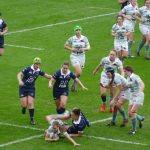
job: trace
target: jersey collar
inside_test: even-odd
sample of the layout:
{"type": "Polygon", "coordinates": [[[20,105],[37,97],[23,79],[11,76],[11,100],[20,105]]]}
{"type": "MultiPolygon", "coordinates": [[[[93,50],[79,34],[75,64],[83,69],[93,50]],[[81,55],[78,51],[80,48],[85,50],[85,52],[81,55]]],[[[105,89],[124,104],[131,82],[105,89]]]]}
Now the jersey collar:
{"type": "Polygon", "coordinates": [[[35,72],[40,71],[39,67],[37,70],[35,70],[33,65],[32,64],[31,69],[35,72]]]}
{"type": "Polygon", "coordinates": [[[65,76],[65,77],[70,74],[70,70],[68,70],[67,74],[64,74],[61,68],[61,75],[65,76]]]}
{"type": "Polygon", "coordinates": [[[73,123],[74,121],[74,124],[79,124],[81,120],[81,116],[79,116],[79,118],[76,122],[74,119],[73,123]]]}

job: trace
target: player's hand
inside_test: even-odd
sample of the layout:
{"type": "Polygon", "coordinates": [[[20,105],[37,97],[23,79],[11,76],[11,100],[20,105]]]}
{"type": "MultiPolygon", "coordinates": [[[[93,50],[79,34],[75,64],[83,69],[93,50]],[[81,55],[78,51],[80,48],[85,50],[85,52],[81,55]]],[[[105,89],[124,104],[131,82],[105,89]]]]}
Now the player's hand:
{"type": "Polygon", "coordinates": [[[4,33],[2,32],[0,32],[0,35],[4,35],[4,33]]]}
{"type": "Polygon", "coordinates": [[[24,83],[21,79],[21,81],[19,81],[19,85],[22,86],[24,85],[24,83]]]}
{"type": "Polygon", "coordinates": [[[54,86],[51,84],[50,83],[48,87],[51,88],[54,86]]]}
{"type": "Polygon", "coordinates": [[[75,48],[71,48],[71,52],[77,52],[77,49],[75,48]]]}
{"type": "Polygon", "coordinates": [[[82,90],[88,90],[88,88],[84,87],[82,87],[82,90]]]}
{"type": "Polygon", "coordinates": [[[79,50],[82,52],[86,51],[85,50],[85,48],[80,48],[79,50]]]}
{"type": "Polygon", "coordinates": [[[116,103],[115,99],[114,99],[108,104],[111,106],[112,106],[116,103]]]}
{"type": "Polygon", "coordinates": [[[74,143],[75,148],[76,147],[81,145],[77,143],[74,143]]]}

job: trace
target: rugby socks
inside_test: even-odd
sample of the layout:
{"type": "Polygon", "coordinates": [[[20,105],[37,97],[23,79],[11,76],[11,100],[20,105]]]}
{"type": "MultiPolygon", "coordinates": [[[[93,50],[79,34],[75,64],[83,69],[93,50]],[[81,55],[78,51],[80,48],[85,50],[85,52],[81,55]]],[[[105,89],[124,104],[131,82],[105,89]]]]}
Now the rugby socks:
{"type": "Polygon", "coordinates": [[[146,57],[149,57],[149,45],[145,45],[145,49],[146,57]]]}
{"type": "Polygon", "coordinates": [[[22,114],[25,114],[26,112],[26,107],[22,107],[22,114]]]}
{"type": "Polygon", "coordinates": [[[132,41],[128,41],[128,55],[131,56],[131,49],[132,41]]]}
{"type": "Polygon", "coordinates": [[[136,131],[136,118],[133,118],[132,121],[132,130],[135,131],[136,131]]]}
{"type": "Polygon", "coordinates": [[[109,102],[111,102],[113,98],[113,96],[109,96],[109,102]]]}
{"type": "Polygon", "coordinates": [[[136,118],[138,121],[143,121],[143,119],[144,117],[140,115],[139,116],[137,113],[136,118]]]}
{"type": "Polygon", "coordinates": [[[34,107],[33,109],[29,109],[30,119],[33,120],[34,118],[34,107]]]}
{"type": "Polygon", "coordinates": [[[139,45],[139,46],[136,51],[138,52],[136,53],[139,53],[144,45],[146,43],[142,41],[141,41],[139,45]]]}
{"type": "Polygon", "coordinates": [[[59,114],[63,114],[65,112],[65,108],[60,108],[58,109],[57,110],[58,115],[59,114]]]}
{"type": "Polygon", "coordinates": [[[106,104],[106,96],[101,95],[103,96],[101,96],[102,102],[104,104],[106,104]]]}
{"type": "Polygon", "coordinates": [[[118,110],[116,106],[114,108],[114,112],[112,116],[112,122],[115,123],[116,122],[117,114],[117,110],[118,110]]]}
{"type": "Polygon", "coordinates": [[[124,109],[123,106],[119,111],[121,114],[123,118],[123,120],[127,120],[128,119],[124,109]]]}

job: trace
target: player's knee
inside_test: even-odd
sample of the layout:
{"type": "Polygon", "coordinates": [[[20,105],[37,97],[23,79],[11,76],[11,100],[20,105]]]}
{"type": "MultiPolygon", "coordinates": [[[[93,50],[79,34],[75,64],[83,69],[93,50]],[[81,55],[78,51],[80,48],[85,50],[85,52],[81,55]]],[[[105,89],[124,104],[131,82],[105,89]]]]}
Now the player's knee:
{"type": "Polygon", "coordinates": [[[29,102],[28,105],[29,108],[34,108],[34,103],[33,102],[29,102]]]}

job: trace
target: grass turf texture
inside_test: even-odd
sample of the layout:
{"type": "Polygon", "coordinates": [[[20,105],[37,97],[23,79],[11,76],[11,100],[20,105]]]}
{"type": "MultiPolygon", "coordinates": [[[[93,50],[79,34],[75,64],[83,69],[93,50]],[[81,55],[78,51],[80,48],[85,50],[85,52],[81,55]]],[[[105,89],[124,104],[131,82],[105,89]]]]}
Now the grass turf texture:
{"type": "MultiPolygon", "coordinates": [[[[1,81],[0,86],[0,122],[4,122],[26,126],[30,126],[28,113],[22,117],[20,103],[18,96],[18,83],[16,79],[16,74],[26,66],[31,65],[33,58],[37,56],[42,59],[42,69],[48,73],[53,74],[58,69],[59,69],[64,60],[69,60],[69,52],[63,49],[64,42],[71,36],[74,35],[73,27],[77,24],[81,25],[83,29],[83,35],[86,35],[89,39],[92,49],[86,53],[86,64],[81,80],[89,89],[88,91],[82,91],[80,90],[76,93],[70,93],[67,106],[67,109],[70,110],[75,106],[79,107],[86,115],[90,121],[93,121],[111,117],[110,113],[99,113],[99,107],[101,103],[100,99],[98,82],[99,80],[99,73],[94,77],[92,73],[94,68],[98,64],[102,57],[106,56],[113,47],[113,39],[110,34],[112,25],[115,23],[115,15],[108,16],[100,17],[62,24],[30,31],[11,34],[5,36],[5,43],[8,44],[32,47],[43,48],[43,51],[5,46],[5,53],[0,59],[0,77],[1,81]]],[[[110,3],[110,0],[81,0],[72,1],[74,0],[61,0],[51,1],[31,0],[33,1],[26,0],[14,1],[6,0],[1,2],[0,9],[7,24],[10,32],[38,27],[61,22],[66,22],[72,20],[88,17],[118,12],[120,8],[116,1],[110,3]]],[[[149,78],[150,74],[149,69],[150,61],[144,60],[144,48],[141,57],[137,57],[134,59],[128,59],[125,61],[125,65],[132,65],[134,68],[136,73],[139,74],[145,83],[145,102],[143,108],[138,112],[145,116],[145,120],[143,129],[138,129],[138,133],[133,137],[126,134],[130,130],[131,122],[126,128],[120,129],[121,117],[118,117],[117,123],[118,127],[109,128],[103,123],[98,123],[93,125],[85,130],[85,135],[92,135],[97,137],[101,137],[124,140],[143,143],[149,145],[150,132],[149,121],[149,99],[150,95],[149,91],[150,87],[150,82],[149,78]]],[[[37,123],[36,128],[47,128],[48,126],[45,117],[48,114],[56,114],[54,102],[52,96],[52,90],[48,88],[48,80],[39,77],[36,83],[35,117],[37,123]]],[[[142,149],[146,150],[149,146],[135,145],[115,142],[83,137],[75,139],[75,140],[82,145],[77,149],[88,149],[90,150],[103,148],[103,150],[112,149],[120,150],[132,149],[136,148],[137,150],[142,149]]],[[[68,149],[73,147],[67,140],[63,139],[56,143],[45,142],[42,136],[40,138],[14,144],[1,148],[2,149],[16,150],[19,149],[43,149],[68,149]]],[[[26,129],[1,125],[0,126],[0,144],[2,144],[35,135],[43,134],[43,131],[33,131],[30,129],[26,129]]],[[[138,45],[141,36],[137,24],[135,34],[135,42],[132,47],[133,53],[138,45]]],[[[138,5],[142,6],[141,1],[138,5]]],[[[73,71],[72,66],[71,69],[73,71]]]]}

